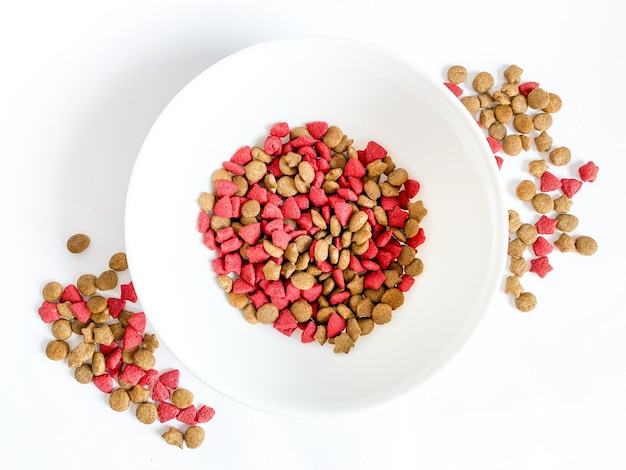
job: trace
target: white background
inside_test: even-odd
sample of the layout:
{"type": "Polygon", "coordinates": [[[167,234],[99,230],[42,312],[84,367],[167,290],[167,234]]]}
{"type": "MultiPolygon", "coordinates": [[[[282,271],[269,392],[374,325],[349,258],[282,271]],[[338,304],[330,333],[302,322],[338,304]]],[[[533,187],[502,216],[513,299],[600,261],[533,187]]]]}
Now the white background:
{"type": "MultiPolygon", "coordinates": [[[[1,193],[2,385],[0,389],[0,468],[156,468],[308,468],[539,469],[626,469],[626,323],[624,303],[623,194],[624,155],[623,128],[626,32],[614,3],[607,0],[560,2],[544,1],[418,2],[319,0],[315,2],[254,1],[13,1],[2,0],[0,10],[0,121],[1,193]],[[512,62],[525,68],[524,78],[560,95],[565,103],[550,132],[558,145],[570,146],[576,163],[592,160],[601,167],[599,179],[577,193],[572,211],[581,221],[576,233],[592,235],[600,246],[594,257],[556,253],[550,256],[555,269],[544,280],[528,273],[521,282],[539,298],[539,306],[527,315],[514,310],[510,297],[499,291],[479,330],[447,368],[404,398],[365,412],[333,418],[298,420],[265,414],[234,403],[196,380],[164,346],[157,351],[157,368],[181,368],[181,385],[195,392],[196,404],[210,404],[218,413],[206,426],[207,438],[200,450],[180,449],[166,445],[159,437],[167,425],[141,425],[130,412],[119,414],[109,408],[105,396],[94,387],[77,384],[65,364],[48,361],[43,352],[51,333],[36,314],[42,285],[51,279],[67,284],[83,273],[104,271],[110,254],[124,249],[123,214],[126,188],[136,153],[156,116],[174,94],[198,73],[229,53],[262,40],[304,34],[332,34],[363,39],[388,47],[428,69],[436,79],[443,80],[448,65],[465,64],[472,74],[485,69],[501,80],[501,72],[512,62]],[[68,236],[78,231],[90,234],[93,244],[82,256],[72,256],[63,247],[68,236]]],[[[513,195],[530,155],[506,158],[502,173],[509,206],[525,214],[525,207],[513,195]]],[[[254,73],[304,73],[312,65],[297,57],[276,57],[276,62],[254,73]]],[[[574,170],[562,169],[560,176],[575,176],[574,170]]]]}

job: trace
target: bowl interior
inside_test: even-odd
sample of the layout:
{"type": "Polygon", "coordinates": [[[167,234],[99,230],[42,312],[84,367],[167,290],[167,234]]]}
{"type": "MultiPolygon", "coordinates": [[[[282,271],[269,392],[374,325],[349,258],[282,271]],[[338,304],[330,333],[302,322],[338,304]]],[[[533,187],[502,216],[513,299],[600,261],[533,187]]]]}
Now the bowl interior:
{"type": "Polygon", "coordinates": [[[311,416],[375,404],[408,390],[438,370],[466,341],[483,315],[500,280],[506,253],[506,218],[496,166],[482,133],[451,93],[420,70],[369,45],[331,38],[303,38],[268,42],[241,51],[212,66],[189,83],[163,111],[147,137],[136,161],[128,191],[125,225],[126,248],[133,281],[143,308],[159,337],[191,372],[221,393],[244,404],[270,412],[296,416],[311,416]],[[298,332],[288,338],[267,325],[250,325],[227,301],[209,264],[215,255],[203,246],[195,225],[199,209],[196,202],[201,191],[210,191],[211,174],[242,145],[260,145],[272,124],[283,120],[294,126],[322,119],[343,129],[361,150],[372,139],[387,149],[394,161],[422,184],[419,195],[429,212],[422,224],[428,240],[418,250],[426,268],[389,324],[376,327],[372,334],[362,337],[348,355],[333,354],[331,345],[300,344],[298,332]]]}

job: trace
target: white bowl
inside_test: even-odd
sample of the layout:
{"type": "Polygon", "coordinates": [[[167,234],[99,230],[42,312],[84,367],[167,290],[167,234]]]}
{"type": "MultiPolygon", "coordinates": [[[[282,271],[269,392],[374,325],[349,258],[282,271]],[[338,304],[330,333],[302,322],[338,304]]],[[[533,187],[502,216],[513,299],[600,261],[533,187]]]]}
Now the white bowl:
{"type": "Polygon", "coordinates": [[[213,65],[190,82],[162,112],[146,138],[136,161],[128,191],[125,224],[126,247],[132,278],[142,306],[157,335],[183,365],[211,387],[238,402],[264,411],[293,416],[315,416],[379,404],[413,388],[443,366],[463,345],[478,325],[501,281],[506,255],[506,216],[497,166],[484,136],[458,100],[436,78],[374,46],[340,39],[315,37],[270,41],[242,50],[213,65]],[[334,354],[330,345],[302,344],[297,333],[288,338],[267,325],[251,325],[227,302],[209,262],[215,255],[204,246],[196,229],[199,193],[210,189],[210,175],[242,145],[259,145],[273,123],[285,121],[294,126],[321,119],[342,128],[361,150],[372,139],[384,146],[397,163],[422,183],[419,196],[429,211],[422,223],[428,241],[418,249],[425,268],[392,320],[360,339],[349,354],[334,354]]]}

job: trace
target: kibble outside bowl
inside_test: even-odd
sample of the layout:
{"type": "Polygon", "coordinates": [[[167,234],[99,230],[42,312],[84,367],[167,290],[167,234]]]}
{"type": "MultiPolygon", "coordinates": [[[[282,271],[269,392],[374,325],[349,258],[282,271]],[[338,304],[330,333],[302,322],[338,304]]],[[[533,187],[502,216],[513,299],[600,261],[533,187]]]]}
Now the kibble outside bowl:
{"type": "Polygon", "coordinates": [[[442,368],[463,346],[479,324],[501,282],[506,256],[506,216],[497,166],[485,138],[468,112],[441,82],[416,66],[377,46],[339,38],[307,37],[266,42],[241,50],[208,68],[179,92],[158,117],[143,144],[134,167],[128,191],[125,219],[126,250],[133,282],[146,316],[160,339],[190,372],[219,392],[247,406],[284,416],[311,417],[361,409],[389,401],[411,390],[442,368]],[[341,127],[361,150],[372,140],[384,146],[397,164],[422,184],[418,196],[429,211],[422,224],[427,240],[417,251],[425,267],[390,323],[377,326],[371,334],[360,337],[349,354],[334,354],[332,346],[301,342],[299,329],[289,338],[268,325],[251,325],[228,302],[210,265],[215,254],[204,246],[197,227],[199,193],[211,190],[211,174],[242,145],[261,145],[272,124],[286,120],[292,127],[319,120],[341,127]]]}

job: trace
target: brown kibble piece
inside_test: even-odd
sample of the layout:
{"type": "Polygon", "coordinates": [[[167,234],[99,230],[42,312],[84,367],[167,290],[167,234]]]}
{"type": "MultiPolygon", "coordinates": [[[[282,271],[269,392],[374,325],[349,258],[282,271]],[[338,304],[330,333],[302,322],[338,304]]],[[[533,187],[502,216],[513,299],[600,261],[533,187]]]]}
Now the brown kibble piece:
{"type": "Polygon", "coordinates": [[[523,291],[523,288],[518,277],[516,276],[510,276],[506,278],[505,286],[505,290],[504,288],[505,293],[510,294],[516,299],[518,298],[523,291]]]}
{"type": "Polygon", "coordinates": [[[535,295],[529,292],[522,292],[515,300],[515,305],[517,309],[523,312],[528,312],[532,310],[536,307],[537,301],[535,295]]]}
{"type": "Polygon", "coordinates": [[[97,289],[96,284],[97,277],[92,274],[82,274],[77,280],[76,286],[80,293],[84,296],[90,296],[96,293],[97,289]]]}
{"type": "Polygon", "coordinates": [[[176,446],[182,449],[183,445],[184,437],[182,432],[174,427],[170,427],[166,432],[162,434],[162,437],[168,444],[176,446]]]}
{"type": "Polygon", "coordinates": [[[185,443],[188,448],[193,449],[198,448],[203,442],[205,438],[205,432],[203,428],[196,425],[191,426],[185,431],[184,438],[185,443]]]}
{"type": "Polygon", "coordinates": [[[99,351],[95,351],[92,357],[91,368],[94,376],[98,376],[103,375],[106,371],[106,366],[105,357],[103,353],[99,351]]]}
{"type": "Polygon", "coordinates": [[[198,199],[198,204],[201,210],[207,213],[212,210],[215,204],[216,200],[216,194],[207,192],[202,192],[198,199]]]}
{"type": "Polygon", "coordinates": [[[535,183],[529,180],[522,180],[516,188],[516,195],[520,200],[525,201],[530,201],[535,196],[537,188],[535,183]]]}
{"type": "Polygon", "coordinates": [[[409,179],[409,175],[406,169],[400,168],[396,168],[390,172],[387,176],[387,181],[391,184],[395,186],[400,186],[403,184],[409,179]]]}
{"type": "Polygon", "coordinates": [[[495,122],[495,117],[494,113],[492,109],[482,109],[479,116],[479,121],[483,129],[489,129],[491,125],[495,122]]]}
{"type": "Polygon", "coordinates": [[[479,93],[484,93],[493,87],[494,83],[494,78],[489,72],[483,71],[477,74],[472,82],[472,86],[475,91],[479,93]]]}
{"type": "Polygon", "coordinates": [[[464,82],[467,78],[468,74],[466,67],[459,65],[454,65],[449,68],[447,72],[447,78],[450,83],[456,84],[460,84],[464,82]]]}
{"type": "Polygon", "coordinates": [[[513,233],[517,231],[521,225],[521,218],[519,214],[519,213],[514,210],[508,210],[508,219],[509,233],[513,233]]]}
{"type": "Polygon", "coordinates": [[[158,416],[158,411],[157,407],[154,403],[150,402],[145,402],[139,404],[136,410],[136,416],[138,420],[142,423],[147,424],[152,424],[157,420],[158,416]]]}
{"type": "Polygon", "coordinates": [[[172,403],[180,409],[184,409],[188,407],[193,403],[194,397],[193,393],[185,388],[180,388],[175,390],[172,394],[172,403]]]}
{"type": "Polygon", "coordinates": [[[495,104],[495,102],[494,97],[487,93],[483,93],[478,96],[480,107],[484,109],[485,110],[491,110],[495,104]]]}
{"type": "Polygon", "coordinates": [[[551,114],[547,113],[539,113],[532,118],[533,125],[535,130],[539,131],[543,131],[549,129],[553,123],[553,119],[551,114]]]}
{"type": "Polygon", "coordinates": [[[62,340],[55,340],[48,342],[45,351],[47,357],[52,360],[57,361],[64,359],[68,355],[69,349],[69,344],[62,340]]]}
{"type": "Polygon", "coordinates": [[[500,122],[495,121],[489,126],[488,131],[489,136],[497,140],[502,140],[506,137],[507,133],[507,129],[505,125],[500,122]]]}
{"type": "Polygon", "coordinates": [[[335,126],[330,126],[327,131],[322,140],[327,145],[332,148],[340,144],[343,137],[343,133],[339,127],[335,126]]]}
{"type": "Polygon", "coordinates": [[[267,303],[262,306],[257,310],[256,317],[261,323],[266,324],[270,324],[274,322],[278,317],[279,313],[278,309],[275,305],[271,303],[267,303]]]}
{"type": "Polygon", "coordinates": [[[554,149],[550,152],[549,156],[551,163],[557,166],[563,166],[568,164],[571,160],[571,152],[569,148],[564,146],[562,146],[554,149]]]}
{"type": "Polygon", "coordinates": [[[511,104],[510,106],[513,114],[517,115],[518,114],[526,113],[528,109],[528,105],[526,96],[519,94],[511,98],[511,104]]]}
{"type": "Polygon", "coordinates": [[[65,340],[71,337],[73,333],[70,321],[66,319],[62,318],[53,322],[51,326],[51,331],[55,339],[60,340],[65,340]]]}
{"type": "Polygon", "coordinates": [[[95,351],[95,343],[90,343],[82,342],[67,354],[68,364],[69,367],[77,367],[91,359],[95,351]]]}
{"type": "Polygon", "coordinates": [[[342,352],[347,354],[354,345],[354,341],[346,332],[342,332],[337,336],[331,339],[334,341],[334,353],[338,353],[342,352]]]}
{"type": "Polygon", "coordinates": [[[556,228],[563,232],[570,232],[576,229],[578,225],[579,221],[577,217],[571,214],[561,213],[556,216],[557,221],[556,228]]]}
{"type": "Polygon", "coordinates": [[[532,118],[526,114],[517,114],[513,119],[513,126],[519,133],[524,134],[528,134],[534,130],[534,123],[532,118]]]}
{"type": "Polygon", "coordinates": [[[536,147],[539,152],[546,152],[551,148],[553,141],[552,137],[545,131],[543,131],[534,139],[536,147]]]}
{"type": "Polygon", "coordinates": [[[565,213],[569,212],[570,209],[573,203],[574,202],[570,199],[564,194],[559,197],[555,199],[554,200],[554,210],[560,213],[565,213]]]}
{"type": "Polygon", "coordinates": [[[524,244],[529,245],[535,242],[538,236],[537,228],[533,225],[528,223],[524,223],[517,231],[517,235],[518,239],[524,243],[524,244]]]}
{"type": "Polygon", "coordinates": [[[423,262],[420,258],[415,258],[409,265],[405,267],[405,273],[411,277],[415,277],[419,275],[423,272],[424,267],[423,262]]]}
{"type": "Polygon", "coordinates": [[[494,115],[497,121],[503,124],[510,122],[513,116],[513,111],[510,105],[500,104],[494,108],[494,115]]]}
{"type": "Polygon", "coordinates": [[[546,214],[550,212],[554,209],[554,202],[551,196],[545,193],[537,193],[532,199],[532,203],[533,207],[537,213],[542,214],[546,214]]]}
{"type": "Polygon", "coordinates": [[[520,136],[516,134],[512,134],[507,136],[503,139],[502,146],[504,151],[507,155],[514,156],[518,155],[522,150],[522,144],[520,136]]]}
{"type": "Polygon", "coordinates": [[[388,322],[392,319],[392,308],[389,304],[385,303],[380,303],[375,305],[372,311],[371,316],[372,320],[377,324],[384,324],[388,322]]]}
{"type": "Polygon", "coordinates": [[[529,269],[525,258],[520,256],[521,257],[511,257],[511,259],[509,267],[509,271],[513,274],[519,278],[521,278],[525,273],[529,271],[529,269]]]}
{"type": "Polygon", "coordinates": [[[550,101],[550,96],[547,91],[543,90],[543,89],[539,87],[529,91],[531,92],[527,95],[528,105],[531,109],[541,110],[547,107],[550,101]]]}
{"type": "Polygon", "coordinates": [[[159,342],[157,337],[156,334],[151,334],[145,333],[144,335],[144,339],[142,343],[142,348],[146,349],[154,353],[154,352],[159,346],[159,342]]]}
{"type": "Polygon", "coordinates": [[[514,64],[513,64],[506,68],[503,74],[505,79],[510,83],[515,84],[519,84],[520,83],[523,70],[522,68],[514,64]]]}
{"type": "Polygon", "coordinates": [[[98,344],[102,344],[106,346],[110,345],[113,340],[114,340],[114,336],[109,325],[105,325],[93,328],[93,338],[94,342],[98,344]]]}
{"type": "Polygon", "coordinates": [[[532,175],[537,177],[540,178],[543,174],[543,173],[549,169],[548,164],[542,159],[538,159],[540,160],[536,160],[529,162],[529,171],[532,175]]]}
{"type": "Polygon", "coordinates": [[[311,319],[313,311],[312,307],[310,303],[302,299],[296,301],[291,305],[290,310],[298,323],[303,323],[311,319]]]}
{"type": "Polygon", "coordinates": [[[549,101],[548,105],[543,108],[543,111],[547,113],[555,113],[559,111],[561,109],[562,105],[562,101],[559,95],[558,95],[554,93],[549,93],[549,101]]]}
{"type": "Polygon", "coordinates": [[[139,349],[134,353],[133,360],[135,364],[145,370],[149,370],[154,368],[156,364],[156,360],[154,356],[153,352],[148,349],[142,349],[139,349]]]}
{"type": "Polygon", "coordinates": [[[144,403],[148,401],[151,393],[151,389],[142,387],[141,385],[137,384],[130,389],[128,393],[130,398],[133,403],[144,403]]]}
{"type": "Polygon", "coordinates": [[[518,238],[515,238],[509,242],[508,247],[507,254],[512,257],[519,258],[523,257],[524,252],[528,246],[528,244],[518,238]]]}
{"type": "Polygon", "coordinates": [[[519,88],[517,84],[513,83],[504,83],[501,88],[502,93],[503,93],[512,98],[519,95],[519,88]]]}
{"type": "Polygon", "coordinates": [[[299,271],[301,272],[294,273],[291,277],[292,284],[296,287],[301,290],[308,290],[312,288],[315,283],[315,277],[307,272],[299,271]]]}
{"type": "Polygon", "coordinates": [[[42,290],[42,295],[45,300],[50,302],[55,301],[59,299],[63,291],[63,287],[60,283],[53,281],[46,283],[42,290]]]}
{"type": "Polygon", "coordinates": [[[370,318],[358,318],[357,322],[360,328],[360,336],[364,336],[368,334],[373,330],[375,326],[375,321],[370,318]]]}
{"type": "Polygon", "coordinates": [[[480,110],[480,102],[477,96],[469,95],[471,96],[466,96],[461,98],[461,103],[463,104],[470,114],[474,115],[475,114],[480,110]]]}
{"type": "Polygon", "coordinates": [[[89,310],[92,314],[94,313],[98,313],[102,312],[106,309],[108,305],[107,300],[105,297],[98,295],[91,297],[87,300],[87,306],[89,310]]]}
{"type": "Polygon", "coordinates": [[[74,376],[77,381],[82,384],[86,384],[92,382],[94,374],[93,373],[90,365],[86,364],[82,364],[76,368],[74,372],[74,376]]]}
{"type": "Polygon", "coordinates": [[[597,242],[591,237],[582,235],[576,238],[575,243],[575,247],[576,251],[582,255],[586,256],[593,255],[597,250],[597,242]]]}
{"type": "Polygon", "coordinates": [[[566,233],[561,233],[560,237],[553,243],[562,253],[576,251],[575,239],[566,233]]]}
{"type": "Polygon", "coordinates": [[[116,272],[112,270],[106,270],[100,274],[96,280],[95,284],[98,289],[102,291],[111,290],[116,287],[118,282],[118,278],[116,272]]]}
{"type": "Polygon", "coordinates": [[[393,310],[394,310],[402,306],[404,302],[404,294],[400,290],[396,288],[392,288],[385,291],[381,298],[381,302],[390,305],[393,310]]]}
{"type": "Polygon", "coordinates": [[[128,267],[127,258],[125,252],[119,252],[112,255],[109,261],[109,266],[111,270],[119,272],[125,271],[128,267]]]}
{"type": "Polygon", "coordinates": [[[68,250],[72,253],[80,253],[87,249],[90,243],[90,238],[84,234],[79,233],[71,236],[67,241],[66,245],[68,250]]]}
{"type": "Polygon", "coordinates": [[[226,275],[219,275],[217,280],[219,285],[225,293],[230,293],[232,290],[233,283],[233,279],[230,277],[226,275]]]}

